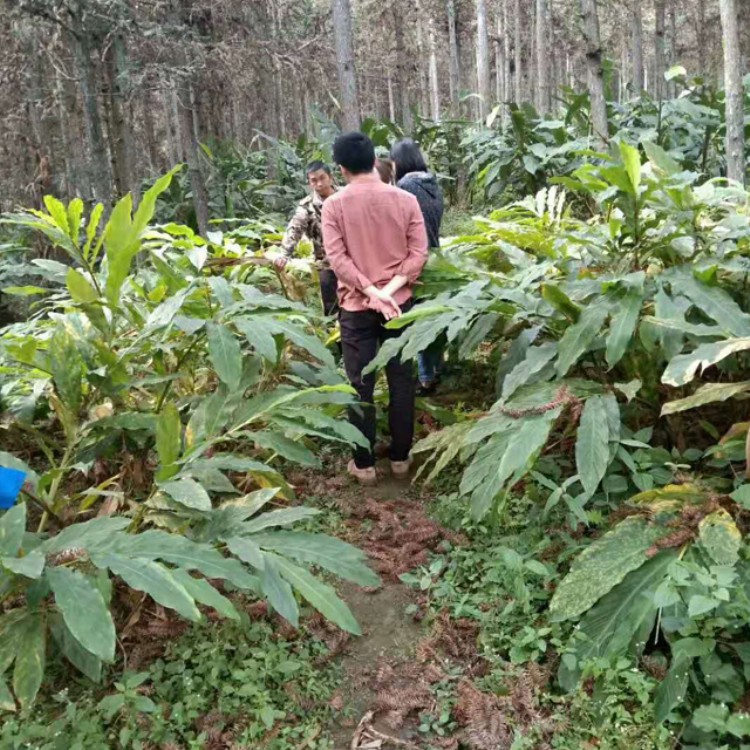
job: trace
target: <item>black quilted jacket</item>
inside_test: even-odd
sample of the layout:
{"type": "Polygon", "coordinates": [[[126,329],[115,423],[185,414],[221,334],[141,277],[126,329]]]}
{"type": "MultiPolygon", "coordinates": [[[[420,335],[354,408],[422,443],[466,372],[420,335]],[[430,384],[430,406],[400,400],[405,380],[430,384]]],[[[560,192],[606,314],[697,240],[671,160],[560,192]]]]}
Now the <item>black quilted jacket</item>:
{"type": "Polygon", "coordinates": [[[434,175],[424,172],[413,172],[405,175],[398,183],[398,187],[414,195],[419,203],[425,223],[430,247],[439,247],[440,228],[444,209],[444,204],[442,192],[434,175]]]}

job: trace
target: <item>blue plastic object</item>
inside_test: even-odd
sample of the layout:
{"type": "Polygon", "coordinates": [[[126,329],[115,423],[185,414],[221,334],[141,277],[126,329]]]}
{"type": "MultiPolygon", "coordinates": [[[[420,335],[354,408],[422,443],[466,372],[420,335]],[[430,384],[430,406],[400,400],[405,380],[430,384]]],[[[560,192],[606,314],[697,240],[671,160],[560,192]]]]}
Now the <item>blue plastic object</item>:
{"type": "Polygon", "coordinates": [[[15,504],[26,477],[26,473],[22,471],[15,469],[0,467],[0,509],[6,510],[10,508],[15,504]]]}

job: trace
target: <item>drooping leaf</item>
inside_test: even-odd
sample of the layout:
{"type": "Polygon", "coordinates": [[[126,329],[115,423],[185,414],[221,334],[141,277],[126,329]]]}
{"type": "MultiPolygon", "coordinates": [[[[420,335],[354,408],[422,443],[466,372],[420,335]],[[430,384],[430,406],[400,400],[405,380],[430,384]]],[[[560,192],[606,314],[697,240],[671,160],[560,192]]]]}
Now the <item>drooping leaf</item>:
{"type": "Polygon", "coordinates": [[[15,556],[18,552],[22,544],[23,538],[26,528],[26,503],[18,503],[8,510],[4,512],[0,519],[0,555],[15,556]]]}
{"type": "Polygon", "coordinates": [[[7,683],[4,678],[0,675],[0,711],[14,712],[16,709],[16,705],[7,683]]]}
{"type": "Polygon", "coordinates": [[[13,690],[21,706],[25,709],[32,705],[41,686],[45,668],[46,652],[46,630],[44,620],[41,614],[35,613],[27,613],[14,631],[16,639],[16,655],[13,676],[13,690]]]}
{"type": "Polygon", "coordinates": [[[742,535],[730,514],[723,509],[711,513],[702,520],[699,527],[699,537],[702,546],[717,565],[733,566],[739,558],[739,553],[742,542],[742,535]]]}
{"type": "Polygon", "coordinates": [[[380,583],[380,578],[366,565],[366,557],[363,552],[355,547],[328,535],[297,532],[277,531],[253,535],[252,541],[264,549],[273,551],[280,555],[291,557],[301,562],[317,565],[340,577],[366,587],[377,587],[380,583]]]}
{"type": "Polygon", "coordinates": [[[681,704],[685,696],[689,684],[692,659],[685,656],[681,656],[674,659],[667,674],[657,688],[654,697],[654,711],[656,723],[662,723],[667,719],[673,708],[681,704]]]}
{"type": "Polygon", "coordinates": [[[68,629],[61,615],[54,612],[50,617],[50,630],[61,652],[70,663],[93,682],[100,682],[102,674],[102,661],[84,648],[79,641],[68,629]]]}
{"type": "Polygon", "coordinates": [[[635,332],[639,317],[642,301],[642,295],[638,292],[630,292],[619,303],[618,308],[611,321],[606,347],[606,359],[610,368],[617,364],[623,357],[635,332]]]}
{"type": "Polygon", "coordinates": [[[245,537],[228,537],[225,541],[230,552],[235,555],[244,562],[250,565],[258,571],[262,571],[265,567],[265,556],[260,547],[253,538],[245,537]]]}
{"type": "Polygon", "coordinates": [[[647,524],[642,518],[628,518],[585,548],[572,564],[570,571],[557,588],[550,604],[550,611],[557,621],[574,618],[585,612],[623,580],[628,573],[640,567],[646,560],[646,552],[656,540],[665,535],[665,530],[659,526],[647,524]]]}
{"type": "Polygon", "coordinates": [[[271,555],[265,562],[261,577],[261,584],[264,594],[275,611],[296,628],[299,623],[299,609],[290,583],[282,578],[276,563],[276,559],[271,555]]]}
{"type": "Polygon", "coordinates": [[[294,589],[316,609],[329,620],[344,630],[355,635],[361,635],[361,630],[353,615],[346,604],[339,598],[334,589],[318,580],[305,569],[292,563],[285,559],[269,553],[269,557],[273,558],[282,577],[290,583],[294,589]]]}
{"type": "Polygon", "coordinates": [[[99,590],[91,583],[89,579],[77,571],[62,567],[53,567],[48,570],[46,576],[55,597],[55,602],[70,632],[81,644],[84,648],[105,662],[113,662],[115,650],[115,629],[111,614],[99,590]]]}
{"type": "Polygon", "coordinates": [[[116,554],[93,555],[92,559],[97,567],[110,569],[112,573],[121,577],[130,587],[148,594],[160,605],[176,611],[187,619],[195,621],[200,620],[200,614],[192,598],[185,588],[173,577],[168,569],[159,563],[136,558],[129,558],[116,554]]]}
{"type": "Polygon", "coordinates": [[[159,487],[173,499],[178,503],[188,508],[199,510],[210,510],[212,506],[210,498],[208,494],[202,486],[193,479],[183,477],[179,479],[160,483],[159,487]]]}
{"type": "Polygon", "coordinates": [[[546,342],[541,345],[529,348],[525,359],[518,364],[506,377],[503,384],[502,395],[503,399],[509,399],[516,391],[521,386],[534,381],[535,377],[548,365],[557,353],[558,345],[554,342],[546,342]]]}
{"type": "Polygon", "coordinates": [[[318,509],[302,507],[302,506],[279,509],[267,512],[250,521],[243,523],[242,528],[242,534],[254,534],[272,527],[287,526],[302,520],[309,519],[320,513],[318,509]]]}
{"type": "Polygon", "coordinates": [[[46,560],[43,554],[33,549],[29,554],[21,557],[0,557],[0,566],[18,575],[21,575],[31,579],[36,579],[40,578],[44,569],[46,560]]]}
{"type": "Polygon", "coordinates": [[[689,298],[691,302],[703,312],[718,323],[723,330],[735,337],[750,337],[750,315],[744,312],[729,294],[723,288],[710,286],[699,281],[691,274],[685,274],[680,277],[678,287],[680,293],[689,298]]]}
{"type": "Polygon", "coordinates": [[[205,579],[193,577],[183,569],[174,569],[172,573],[173,578],[184,587],[188,594],[194,598],[197,602],[210,607],[223,616],[235,620],[239,620],[240,616],[232,602],[222,594],[205,579]]]}
{"type": "Polygon", "coordinates": [[[608,314],[609,306],[600,301],[585,308],[577,322],[568,328],[559,343],[559,354],[556,369],[558,375],[563,378],[583,353],[584,354],[599,333],[608,314]]]}
{"type": "Polygon", "coordinates": [[[586,493],[589,497],[594,494],[605,474],[610,461],[609,438],[609,427],[604,396],[594,396],[587,400],[584,407],[579,426],[575,450],[577,470],[586,493]]]}
{"type": "Polygon", "coordinates": [[[664,416],[700,407],[710,403],[726,400],[742,393],[750,391],[750,380],[734,383],[710,383],[700,387],[694,394],[685,398],[667,402],[662,407],[661,415],[664,416]]]}
{"type": "Polygon", "coordinates": [[[624,141],[620,141],[620,150],[623,161],[630,185],[629,192],[633,195],[637,195],[641,184],[641,162],[639,150],[624,141]]]}
{"type": "Polygon", "coordinates": [[[182,426],[180,416],[176,406],[172,402],[168,402],[163,408],[157,419],[156,426],[156,445],[160,463],[164,469],[172,466],[179,456],[181,449],[181,436],[182,426]]]}
{"type": "Polygon", "coordinates": [[[85,304],[94,302],[100,297],[93,286],[80,272],[73,268],[70,268],[67,274],[66,283],[69,292],[74,301],[85,304]]]}
{"type": "Polygon", "coordinates": [[[218,376],[227,386],[232,391],[236,390],[239,386],[242,375],[242,355],[239,343],[234,335],[226,326],[210,323],[207,328],[209,356],[218,376]]]}
{"type": "Polygon", "coordinates": [[[233,321],[236,326],[245,336],[248,342],[256,351],[259,354],[270,362],[275,363],[278,357],[277,345],[273,335],[273,327],[267,324],[267,319],[263,316],[254,316],[237,318],[233,321]]]}

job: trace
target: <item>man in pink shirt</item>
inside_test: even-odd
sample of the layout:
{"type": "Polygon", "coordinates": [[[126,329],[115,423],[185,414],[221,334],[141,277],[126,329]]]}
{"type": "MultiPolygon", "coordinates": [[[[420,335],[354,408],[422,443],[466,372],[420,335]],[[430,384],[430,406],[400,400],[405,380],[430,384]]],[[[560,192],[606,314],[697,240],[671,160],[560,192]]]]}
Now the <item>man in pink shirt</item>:
{"type": "MultiPolygon", "coordinates": [[[[373,402],[375,374],[362,374],[385,340],[400,335],[400,330],[386,329],[385,322],[409,310],[413,304],[411,288],[418,278],[427,259],[427,237],[423,217],[414,195],[383,183],[375,170],[375,152],[371,140],[362,133],[353,132],[340,135],[334,144],[333,155],[348,186],[329,198],[323,205],[322,226],[326,256],[337,277],[343,357],[348,378],[358,393],[361,405],[350,411],[350,420],[370,442],[369,450],[357,446],[348,471],[362,484],[373,484],[376,480],[374,451],[376,420],[373,402]]],[[[386,367],[389,395],[390,456],[392,472],[397,477],[408,477],[414,429],[415,380],[412,363],[393,358],[386,367]]]]}

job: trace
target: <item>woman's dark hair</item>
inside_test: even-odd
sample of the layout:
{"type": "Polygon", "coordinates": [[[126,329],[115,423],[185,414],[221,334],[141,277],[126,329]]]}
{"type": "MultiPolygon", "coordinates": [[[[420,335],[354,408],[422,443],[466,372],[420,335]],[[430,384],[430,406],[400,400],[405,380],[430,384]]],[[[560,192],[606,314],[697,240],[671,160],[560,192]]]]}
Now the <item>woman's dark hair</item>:
{"type": "Polygon", "coordinates": [[[411,139],[403,139],[394,143],[390,152],[390,156],[395,164],[396,176],[396,182],[400,181],[405,175],[414,172],[427,172],[427,167],[426,162],[418,145],[411,139]]]}
{"type": "Polygon", "coordinates": [[[375,148],[370,138],[363,133],[354,131],[342,134],[336,138],[333,147],[333,158],[336,163],[353,174],[361,174],[373,172],[375,163],[375,148]]]}
{"type": "Polygon", "coordinates": [[[331,169],[325,162],[318,160],[309,163],[306,168],[306,176],[307,176],[321,170],[325,172],[329,175],[331,175],[331,169]]]}

